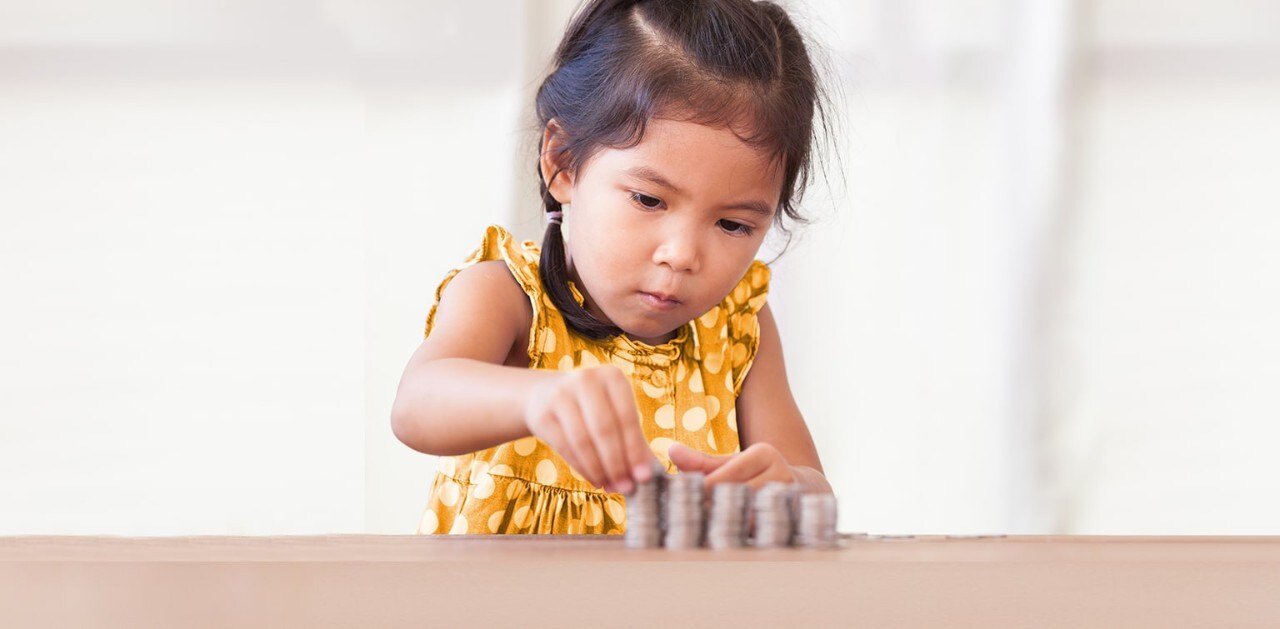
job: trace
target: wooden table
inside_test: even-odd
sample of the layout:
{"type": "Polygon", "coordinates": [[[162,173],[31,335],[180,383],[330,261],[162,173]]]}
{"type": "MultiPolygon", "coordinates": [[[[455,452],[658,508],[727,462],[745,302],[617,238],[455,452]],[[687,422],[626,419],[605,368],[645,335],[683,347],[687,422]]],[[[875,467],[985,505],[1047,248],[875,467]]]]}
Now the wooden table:
{"type": "Polygon", "coordinates": [[[811,627],[1185,627],[1280,627],[1280,537],[1086,537],[1064,536],[955,537],[937,536],[891,537],[845,535],[838,549],[819,551],[802,549],[713,551],[627,550],[618,537],[454,536],[183,537],[179,538],[0,537],[0,623],[5,627],[549,627],[811,627]]]}

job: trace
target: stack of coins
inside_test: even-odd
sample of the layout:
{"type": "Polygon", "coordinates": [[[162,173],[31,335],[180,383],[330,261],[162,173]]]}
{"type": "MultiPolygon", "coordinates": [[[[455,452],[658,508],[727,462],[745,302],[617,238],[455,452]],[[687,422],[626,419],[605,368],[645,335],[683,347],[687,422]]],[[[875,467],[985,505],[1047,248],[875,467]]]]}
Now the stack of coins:
{"type": "Polygon", "coordinates": [[[755,493],[753,500],[754,528],[754,545],[758,548],[777,548],[789,546],[792,535],[792,517],[788,499],[789,488],[787,484],[770,482],[766,484],[755,493]]]}
{"type": "Polygon", "coordinates": [[[704,517],[703,507],[705,475],[699,472],[684,472],[668,478],[665,500],[666,511],[664,546],[668,549],[692,549],[702,546],[704,517]]]}
{"type": "Polygon", "coordinates": [[[754,518],[754,537],[750,539],[756,548],[780,548],[790,546],[810,548],[838,548],[836,497],[830,493],[804,494],[800,484],[767,483],[753,496],[749,486],[742,483],[719,483],[712,489],[710,511],[704,511],[705,475],[696,471],[670,475],[655,461],[652,479],[638,484],[626,500],[627,518],[624,540],[628,548],[694,549],[704,546],[719,550],[748,546],[750,522],[754,518]]]}
{"type": "Polygon", "coordinates": [[[634,490],[626,498],[626,525],[624,535],[624,542],[627,548],[656,548],[662,545],[662,526],[660,506],[663,501],[663,494],[667,475],[662,466],[655,461],[651,479],[642,483],[637,483],[634,490]]]}
{"type": "Polygon", "coordinates": [[[710,547],[717,550],[745,546],[747,538],[747,520],[750,491],[749,485],[738,483],[721,483],[714,486],[712,493],[712,504],[708,519],[707,542],[710,547]]]}
{"type": "Polygon", "coordinates": [[[836,498],[833,494],[822,493],[818,494],[804,494],[800,496],[800,515],[795,544],[808,548],[833,548],[839,544],[836,530],[837,512],[836,498]]]}
{"type": "Polygon", "coordinates": [[[797,483],[787,484],[787,501],[790,518],[791,528],[791,534],[787,545],[795,545],[799,527],[800,513],[800,497],[804,494],[803,485],[797,483]]]}

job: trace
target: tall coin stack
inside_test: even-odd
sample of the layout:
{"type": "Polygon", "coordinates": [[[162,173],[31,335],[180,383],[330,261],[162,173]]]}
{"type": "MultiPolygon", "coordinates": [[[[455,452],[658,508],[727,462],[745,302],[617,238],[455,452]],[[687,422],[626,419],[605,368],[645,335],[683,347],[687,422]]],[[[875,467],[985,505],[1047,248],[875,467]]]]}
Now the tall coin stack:
{"type": "Polygon", "coordinates": [[[654,461],[651,480],[641,483],[637,483],[632,493],[626,496],[626,516],[627,520],[624,535],[625,546],[629,548],[656,548],[662,546],[662,526],[660,512],[667,475],[664,468],[654,461]]]}
{"type": "Polygon", "coordinates": [[[789,486],[782,483],[771,482],[766,484],[755,493],[753,500],[754,526],[754,545],[758,548],[777,548],[789,546],[792,535],[792,515],[788,502],[789,486]]]}
{"type": "Polygon", "coordinates": [[[836,497],[832,494],[820,493],[818,494],[804,494],[800,496],[800,516],[796,539],[796,545],[808,548],[833,548],[839,544],[836,530],[837,512],[836,497]]]}
{"type": "Polygon", "coordinates": [[[705,476],[702,472],[683,472],[670,477],[667,481],[667,489],[665,499],[665,529],[664,546],[668,549],[693,549],[702,546],[704,517],[703,508],[705,476]]]}
{"type": "Polygon", "coordinates": [[[724,549],[741,547],[746,544],[747,523],[750,489],[748,485],[740,483],[719,483],[714,486],[712,492],[712,503],[708,519],[707,542],[712,549],[724,549]]]}
{"type": "Polygon", "coordinates": [[[787,544],[796,546],[800,519],[800,498],[803,494],[803,485],[797,483],[787,484],[787,502],[791,525],[791,534],[787,544]]]}

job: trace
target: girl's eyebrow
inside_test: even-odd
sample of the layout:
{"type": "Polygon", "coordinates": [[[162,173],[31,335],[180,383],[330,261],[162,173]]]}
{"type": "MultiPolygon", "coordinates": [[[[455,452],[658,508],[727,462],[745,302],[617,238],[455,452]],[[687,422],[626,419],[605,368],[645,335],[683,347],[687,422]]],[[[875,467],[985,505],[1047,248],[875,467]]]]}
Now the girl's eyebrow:
{"type": "MultiPolygon", "coordinates": [[[[653,183],[681,195],[686,193],[657,171],[647,166],[639,165],[627,169],[623,171],[626,175],[653,183]]],[[[742,209],[768,216],[772,216],[773,210],[770,206],[762,201],[754,200],[732,202],[721,207],[725,209],[742,209]]]]}
{"type": "Polygon", "coordinates": [[[624,174],[659,185],[680,194],[686,194],[683,190],[670,181],[657,171],[647,166],[641,165],[624,170],[624,174]]]}

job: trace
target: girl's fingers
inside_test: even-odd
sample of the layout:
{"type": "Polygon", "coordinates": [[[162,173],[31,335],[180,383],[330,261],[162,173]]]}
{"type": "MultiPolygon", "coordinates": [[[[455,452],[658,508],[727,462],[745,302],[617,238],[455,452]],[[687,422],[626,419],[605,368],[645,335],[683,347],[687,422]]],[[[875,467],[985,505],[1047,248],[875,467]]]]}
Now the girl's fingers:
{"type": "Polygon", "coordinates": [[[773,465],[773,458],[766,455],[764,449],[748,449],[734,456],[714,471],[707,475],[706,480],[707,485],[723,482],[748,482],[768,470],[773,465]]]}
{"type": "Polygon", "coordinates": [[[607,478],[607,486],[614,488],[623,493],[629,493],[632,485],[630,472],[626,455],[624,451],[622,428],[619,424],[623,421],[618,417],[612,404],[606,386],[584,391],[581,403],[584,422],[594,444],[595,453],[607,478]]]}
{"type": "Polygon", "coordinates": [[[582,473],[582,467],[576,454],[568,447],[568,439],[561,425],[555,421],[546,421],[539,424],[534,436],[546,443],[574,469],[582,473]]]}
{"type": "Polygon", "coordinates": [[[564,433],[567,450],[575,456],[580,465],[570,465],[582,473],[589,482],[598,487],[603,486],[607,483],[607,476],[596,453],[594,440],[583,420],[581,411],[575,402],[560,403],[555,409],[564,433]]]}
{"type": "Polygon", "coordinates": [[[679,443],[675,443],[668,449],[668,454],[672,462],[682,471],[695,471],[709,473],[723,466],[738,455],[728,455],[716,456],[703,453],[679,443]]]}
{"type": "Polygon", "coordinates": [[[608,393],[619,424],[621,443],[628,467],[628,476],[639,482],[644,482],[650,479],[652,472],[652,463],[655,459],[641,428],[639,414],[637,409],[633,390],[629,381],[619,372],[618,377],[609,379],[608,393]]]}

